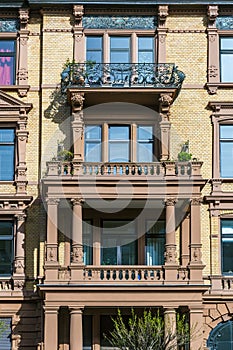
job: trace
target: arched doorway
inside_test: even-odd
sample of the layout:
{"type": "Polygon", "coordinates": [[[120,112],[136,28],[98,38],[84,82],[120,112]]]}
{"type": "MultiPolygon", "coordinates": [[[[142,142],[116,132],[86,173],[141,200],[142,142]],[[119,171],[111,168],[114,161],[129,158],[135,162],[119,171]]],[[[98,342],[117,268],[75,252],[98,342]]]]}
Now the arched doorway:
{"type": "Polygon", "coordinates": [[[211,332],[208,339],[207,345],[210,350],[233,350],[233,321],[229,319],[229,321],[218,324],[211,332]]]}

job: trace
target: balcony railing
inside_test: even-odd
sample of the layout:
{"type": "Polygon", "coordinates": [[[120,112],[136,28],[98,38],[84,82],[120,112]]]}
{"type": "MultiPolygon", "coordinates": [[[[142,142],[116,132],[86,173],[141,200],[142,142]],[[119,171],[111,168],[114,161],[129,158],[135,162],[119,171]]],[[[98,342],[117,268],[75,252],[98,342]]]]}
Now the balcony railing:
{"type": "Polygon", "coordinates": [[[201,176],[201,170],[202,162],[197,161],[185,162],[162,162],[140,163],[103,163],[85,162],[81,163],[57,161],[49,161],[47,164],[47,176],[63,176],[65,177],[78,175],[81,176],[109,177],[120,176],[124,176],[128,177],[147,176],[157,178],[168,176],[182,177],[201,176]]]}
{"type": "MultiPolygon", "coordinates": [[[[131,283],[140,284],[147,283],[158,284],[162,285],[169,282],[166,277],[166,270],[164,266],[147,266],[143,265],[139,266],[102,266],[94,266],[90,265],[88,266],[81,267],[81,277],[79,281],[81,283],[104,283],[117,283],[121,284],[126,283],[131,283]]],[[[175,277],[175,281],[182,283],[188,284],[190,279],[189,274],[189,270],[185,267],[179,265],[176,269],[175,277]]],[[[72,276],[70,267],[63,267],[58,270],[58,280],[61,282],[68,282],[72,281],[72,276]]]]}
{"type": "Polygon", "coordinates": [[[181,71],[172,63],[160,63],[156,64],[150,63],[139,63],[135,64],[125,63],[97,63],[87,62],[85,63],[71,63],[65,68],[61,74],[61,86],[62,92],[65,92],[67,88],[71,87],[88,88],[86,87],[103,88],[135,88],[139,87],[160,88],[180,88],[185,76],[185,74],[181,71]]]}

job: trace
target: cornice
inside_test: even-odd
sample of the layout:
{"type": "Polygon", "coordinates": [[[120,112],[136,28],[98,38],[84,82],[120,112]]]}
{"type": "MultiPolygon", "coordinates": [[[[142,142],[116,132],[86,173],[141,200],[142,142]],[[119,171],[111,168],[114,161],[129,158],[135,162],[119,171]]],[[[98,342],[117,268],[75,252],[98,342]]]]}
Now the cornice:
{"type": "MultiPolygon", "coordinates": [[[[126,1],[118,0],[84,0],[80,1],[76,0],[29,0],[29,5],[54,5],[65,4],[69,5],[82,4],[82,5],[89,4],[98,4],[96,5],[103,4],[116,4],[145,5],[154,5],[152,6],[159,5],[211,5],[232,5],[232,0],[196,0],[135,0],[124,0],[126,1]]],[[[5,3],[7,3],[7,0],[4,0],[5,3]]],[[[23,1],[19,1],[19,3],[22,2],[23,1]]]]}

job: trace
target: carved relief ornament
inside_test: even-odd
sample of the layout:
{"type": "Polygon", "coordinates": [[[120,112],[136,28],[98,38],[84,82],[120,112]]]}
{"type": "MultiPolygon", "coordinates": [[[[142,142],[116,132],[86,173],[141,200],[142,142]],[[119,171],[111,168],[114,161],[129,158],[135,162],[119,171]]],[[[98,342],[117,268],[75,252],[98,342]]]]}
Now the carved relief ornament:
{"type": "Polygon", "coordinates": [[[19,15],[20,23],[24,25],[28,25],[27,24],[29,20],[29,9],[27,8],[23,8],[19,9],[19,15]]]}
{"type": "Polygon", "coordinates": [[[168,198],[164,200],[165,207],[166,206],[174,206],[176,204],[177,200],[174,198],[168,198]]]}
{"type": "Polygon", "coordinates": [[[84,202],[84,199],[80,197],[75,198],[71,199],[71,202],[73,206],[80,205],[78,206],[82,206],[84,202]]]}
{"type": "Polygon", "coordinates": [[[208,9],[207,14],[210,22],[215,22],[216,19],[218,15],[218,6],[211,5],[207,7],[209,8],[208,9]]]}
{"type": "Polygon", "coordinates": [[[81,111],[83,109],[84,99],[84,94],[82,93],[72,93],[71,97],[71,101],[72,107],[74,112],[79,111],[81,111]]]}
{"type": "Polygon", "coordinates": [[[74,247],[73,245],[72,252],[72,262],[80,264],[83,264],[83,249],[82,245],[75,245],[74,247]]]}
{"type": "Polygon", "coordinates": [[[73,14],[75,18],[75,21],[77,25],[80,25],[84,14],[84,7],[81,5],[74,5],[73,10],[73,14]]]}
{"type": "Polygon", "coordinates": [[[161,5],[160,7],[159,5],[158,13],[160,22],[165,22],[168,15],[168,6],[166,5],[161,5]]]}

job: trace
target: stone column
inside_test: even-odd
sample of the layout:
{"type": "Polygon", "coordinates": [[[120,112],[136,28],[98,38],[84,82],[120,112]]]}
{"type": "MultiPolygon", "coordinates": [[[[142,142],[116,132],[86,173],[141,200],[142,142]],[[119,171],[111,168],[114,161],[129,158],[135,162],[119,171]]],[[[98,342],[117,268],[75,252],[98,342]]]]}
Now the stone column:
{"type": "Polygon", "coordinates": [[[29,32],[27,28],[27,26],[29,19],[29,9],[27,8],[20,8],[19,11],[20,26],[19,37],[19,64],[17,80],[18,80],[18,85],[23,86],[19,89],[19,93],[20,97],[23,97],[27,95],[27,93],[28,87],[27,89],[28,81],[28,49],[27,45],[29,36],[29,32]]]}
{"type": "Polygon", "coordinates": [[[83,348],[83,338],[82,319],[82,307],[70,307],[70,350],[82,350],[83,348]]]}
{"type": "Polygon", "coordinates": [[[203,331],[203,310],[201,305],[194,307],[190,307],[190,334],[191,332],[190,349],[192,350],[199,350],[203,349],[203,337],[201,336],[203,331]]]}
{"type": "Polygon", "coordinates": [[[190,280],[197,281],[201,281],[203,284],[202,277],[202,271],[203,267],[201,257],[201,215],[200,211],[201,207],[201,203],[202,199],[199,197],[197,198],[192,198],[191,203],[191,224],[190,247],[190,262],[189,266],[190,270],[190,280]]]}
{"type": "Polygon", "coordinates": [[[75,5],[73,6],[74,24],[73,28],[74,42],[74,61],[77,62],[84,62],[85,60],[85,51],[86,53],[85,46],[85,37],[83,36],[82,17],[83,19],[84,9],[83,5],[75,5]]]}
{"type": "Polygon", "coordinates": [[[47,280],[53,279],[51,280],[57,279],[58,268],[59,264],[58,259],[58,234],[57,230],[58,226],[58,209],[59,199],[55,198],[47,198],[47,236],[46,251],[45,272],[46,280],[49,279],[47,280]]]}
{"type": "Polygon", "coordinates": [[[58,313],[59,307],[51,306],[45,306],[44,309],[45,316],[44,319],[44,350],[57,350],[58,348],[58,313]]]}
{"type": "Polygon", "coordinates": [[[183,221],[181,225],[181,263],[184,267],[185,266],[189,263],[189,254],[190,236],[190,214],[187,214],[183,221]]]}
{"type": "Polygon", "coordinates": [[[93,314],[93,319],[92,323],[93,329],[93,350],[100,350],[100,316],[99,314],[95,314],[94,316],[93,314]]]}
{"type": "Polygon", "coordinates": [[[176,281],[177,275],[177,265],[176,256],[177,258],[176,247],[175,216],[175,207],[176,199],[174,198],[169,198],[164,201],[166,208],[166,234],[165,255],[165,278],[166,282],[172,281],[176,281]]]}
{"type": "Polygon", "coordinates": [[[80,167],[80,163],[83,162],[84,158],[83,134],[84,130],[83,113],[84,93],[72,93],[71,97],[72,111],[72,115],[73,119],[72,123],[73,137],[73,142],[74,156],[73,161],[74,175],[77,175],[79,171],[80,167]]]}
{"type": "Polygon", "coordinates": [[[165,308],[164,313],[164,320],[165,330],[164,334],[165,338],[165,341],[169,342],[169,350],[171,345],[174,346],[171,348],[175,350],[177,349],[176,332],[176,310],[173,308],[165,308]]]}
{"type": "Polygon", "coordinates": [[[160,95],[160,100],[159,98],[160,104],[160,112],[161,120],[160,124],[161,134],[161,161],[165,161],[169,159],[170,155],[170,132],[171,124],[169,120],[170,112],[170,106],[172,102],[172,98],[171,94],[167,94],[165,93],[160,95]]]}
{"type": "Polygon", "coordinates": [[[17,225],[16,238],[15,247],[16,245],[15,251],[14,270],[13,274],[14,286],[15,288],[22,289],[24,285],[25,281],[25,248],[24,244],[25,236],[25,221],[26,215],[23,213],[16,215],[17,225]]]}
{"type": "Polygon", "coordinates": [[[28,131],[26,130],[27,120],[26,111],[24,111],[23,114],[17,124],[18,124],[18,129],[16,130],[16,134],[18,146],[18,162],[17,167],[16,186],[17,194],[19,195],[26,194],[26,187],[27,183],[26,176],[26,145],[28,138],[28,131]]]}
{"type": "Polygon", "coordinates": [[[157,31],[158,35],[158,63],[165,63],[166,61],[166,43],[167,29],[165,26],[166,21],[168,14],[168,7],[167,5],[163,6],[160,5],[158,11],[158,19],[159,19],[157,31]]]}
{"type": "Polygon", "coordinates": [[[72,243],[71,264],[71,279],[74,280],[80,279],[82,277],[83,261],[83,245],[82,224],[82,206],[83,202],[84,202],[82,198],[75,198],[71,200],[73,207],[72,231],[72,243]]]}

